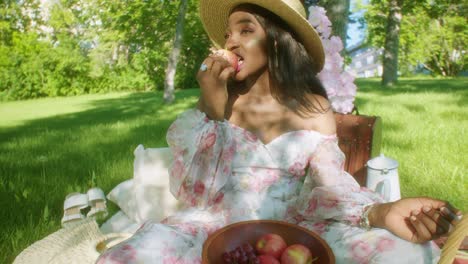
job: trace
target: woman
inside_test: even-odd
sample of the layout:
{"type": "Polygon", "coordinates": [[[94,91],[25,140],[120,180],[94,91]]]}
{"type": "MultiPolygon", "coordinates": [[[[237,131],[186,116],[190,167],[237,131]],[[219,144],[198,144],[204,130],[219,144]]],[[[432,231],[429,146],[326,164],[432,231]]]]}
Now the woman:
{"type": "Polygon", "coordinates": [[[197,75],[202,95],[196,108],[182,114],[170,127],[167,138],[175,159],[171,168],[171,192],[188,207],[160,223],[145,223],[130,240],[113,248],[99,259],[98,263],[200,263],[202,244],[210,233],[227,224],[248,219],[275,219],[288,221],[308,228],[320,234],[332,248],[338,263],[437,263],[438,251],[429,241],[447,232],[459,212],[445,202],[429,198],[403,199],[393,203],[384,203],[378,195],[358,185],[350,175],[343,171],[344,156],[337,146],[335,120],[324,89],[315,76],[323,67],[324,55],[318,35],[305,19],[305,11],[299,0],[222,0],[200,0],[201,17],[207,32],[214,43],[236,54],[239,59],[237,69],[216,52],[204,60],[197,75]]]}

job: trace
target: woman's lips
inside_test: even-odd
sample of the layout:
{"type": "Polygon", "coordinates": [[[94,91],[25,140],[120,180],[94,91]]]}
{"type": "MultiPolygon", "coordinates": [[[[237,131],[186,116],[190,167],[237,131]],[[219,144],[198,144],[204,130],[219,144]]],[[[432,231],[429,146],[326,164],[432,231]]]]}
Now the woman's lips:
{"type": "Polygon", "coordinates": [[[244,64],[244,60],[243,59],[239,59],[236,70],[236,72],[242,71],[240,70],[242,69],[244,64]]]}

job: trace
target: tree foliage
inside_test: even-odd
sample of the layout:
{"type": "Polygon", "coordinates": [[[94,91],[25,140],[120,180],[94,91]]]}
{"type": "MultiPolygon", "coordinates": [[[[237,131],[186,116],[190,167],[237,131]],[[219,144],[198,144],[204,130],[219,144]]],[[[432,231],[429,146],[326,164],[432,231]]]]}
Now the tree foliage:
{"type": "MultiPolygon", "coordinates": [[[[462,71],[466,69],[467,62],[466,53],[466,44],[468,40],[468,25],[466,19],[468,14],[465,6],[463,0],[417,0],[415,1],[402,1],[402,16],[400,36],[399,55],[399,70],[402,74],[407,75],[413,73],[415,69],[424,68],[436,75],[449,76],[455,76],[462,71]]],[[[367,40],[369,44],[378,47],[384,47],[385,39],[385,30],[387,26],[387,14],[389,9],[388,0],[371,0],[364,18],[368,29],[368,35],[367,40]]]]}
{"type": "MultiPolygon", "coordinates": [[[[7,0],[0,3],[0,99],[17,99],[42,97],[125,90],[148,90],[163,89],[169,52],[173,44],[176,20],[179,6],[178,1],[165,0],[157,1],[68,0],[47,1],[33,0],[7,0]]],[[[194,77],[195,71],[204,56],[208,53],[209,41],[204,33],[198,17],[198,1],[189,1],[184,29],[185,34],[176,79],[176,88],[192,88],[197,85],[194,77]]]]}

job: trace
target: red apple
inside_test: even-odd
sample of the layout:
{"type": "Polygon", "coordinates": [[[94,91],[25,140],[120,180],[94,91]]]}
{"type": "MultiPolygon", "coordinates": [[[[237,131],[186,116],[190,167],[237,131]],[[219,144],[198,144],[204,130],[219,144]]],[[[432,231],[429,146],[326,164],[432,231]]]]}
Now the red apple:
{"type": "Polygon", "coordinates": [[[308,264],[312,263],[312,255],[309,249],[303,245],[301,244],[293,244],[285,249],[282,254],[281,257],[281,264],[308,264]]]}
{"type": "Polygon", "coordinates": [[[283,238],[276,234],[271,233],[261,236],[255,245],[255,248],[259,254],[263,254],[270,255],[278,259],[279,259],[283,251],[286,249],[287,245],[283,238]]]}
{"type": "Polygon", "coordinates": [[[276,258],[270,255],[261,255],[257,257],[259,261],[260,264],[281,264],[276,258]]]}
{"type": "Polygon", "coordinates": [[[233,68],[237,71],[238,69],[238,56],[234,53],[228,50],[224,49],[219,49],[214,53],[219,55],[229,62],[233,68]]]}

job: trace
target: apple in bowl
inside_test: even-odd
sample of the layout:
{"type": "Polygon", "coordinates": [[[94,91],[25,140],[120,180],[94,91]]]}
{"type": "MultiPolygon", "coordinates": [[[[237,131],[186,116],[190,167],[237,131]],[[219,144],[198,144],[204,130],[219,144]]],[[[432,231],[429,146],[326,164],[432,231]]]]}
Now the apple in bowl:
{"type": "Polygon", "coordinates": [[[277,259],[281,257],[282,252],[287,248],[287,244],[286,243],[282,237],[276,234],[272,233],[267,233],[269,234],[262,235],[258,240],[255,245],[255,248],[259,254],[270,255],[277,259]]]}
{"type": "Polygon", "coordinates": [[[281,264],[311,264],[313,260],[312,255],[312,254],[308,248],[301,244],[294,244],[289,246],[282,252],[281,259],[281,264]]]}

